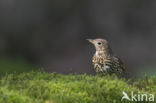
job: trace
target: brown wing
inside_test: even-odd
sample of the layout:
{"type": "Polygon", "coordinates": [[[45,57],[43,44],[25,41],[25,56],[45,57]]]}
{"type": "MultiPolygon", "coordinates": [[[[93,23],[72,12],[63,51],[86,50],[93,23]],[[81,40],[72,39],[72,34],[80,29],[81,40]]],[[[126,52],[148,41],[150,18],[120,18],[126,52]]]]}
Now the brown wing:
{"type": "Polygon", "coordinates": [[[119,65],[120,63],[120,67],[124,72],[125,70],[125,66],[121,60],[121,59],[116,57],[118,60],[119,65]]]}
{"type": "Polygon", "coordinates": [[[115,57],[113,57],[112,59],[112,63],[111,61],[110,65],[113,73],[114,72],[117,74],[123,74],[125,71],[125,67],[123,63],[119,58],[115,57]]]}

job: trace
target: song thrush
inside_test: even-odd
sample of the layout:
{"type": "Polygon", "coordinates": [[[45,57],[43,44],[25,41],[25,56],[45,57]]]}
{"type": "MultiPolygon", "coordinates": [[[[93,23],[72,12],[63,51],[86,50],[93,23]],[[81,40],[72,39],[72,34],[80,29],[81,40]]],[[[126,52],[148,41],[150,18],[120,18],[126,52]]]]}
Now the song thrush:
{"type": "Polygon", "coordinates": [[[97,73],[102,73],[115,74],[119,76],[123,75],[125,70],[125,67],[120,59],[113,54],[112,50],[109,45],[108,41],[104,39],[86,39],[95,46],[96,51],[92,59],[92,61],[94,68],[97,73]]]}

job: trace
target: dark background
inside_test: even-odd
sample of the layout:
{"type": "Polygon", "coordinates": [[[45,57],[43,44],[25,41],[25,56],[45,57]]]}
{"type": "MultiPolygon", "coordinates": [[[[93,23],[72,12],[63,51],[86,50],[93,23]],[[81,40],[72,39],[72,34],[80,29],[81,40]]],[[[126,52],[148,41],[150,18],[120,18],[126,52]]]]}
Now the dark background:
{"type": "Polygon", "coordinates": [[[122,60],[125,64],[129,73],[133,76],[141,76],[145,74],[145,73],[154,74],[156,73],[156,45],[156,0],[0,0],[0,69],[0,73],[19,71],[21,72],[31,70],[37,68],[42,68],[48,72],[57,72],[66,74],[70,72],[94,74],[91,62],[91,58],[95,50],[93,46],[86,41],[87,38],[104,38],[108,40],[113,50],[122,60]]]}

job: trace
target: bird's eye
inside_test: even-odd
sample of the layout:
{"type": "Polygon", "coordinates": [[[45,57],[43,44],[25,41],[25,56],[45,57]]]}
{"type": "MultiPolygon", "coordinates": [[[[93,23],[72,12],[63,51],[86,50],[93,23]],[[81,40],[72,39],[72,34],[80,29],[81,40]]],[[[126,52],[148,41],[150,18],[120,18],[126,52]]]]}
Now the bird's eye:
{"type": "Polygon", "coordinates": [[[103,43],[99,42],[98,41],[98,45],[101,45],[103,43]]]}

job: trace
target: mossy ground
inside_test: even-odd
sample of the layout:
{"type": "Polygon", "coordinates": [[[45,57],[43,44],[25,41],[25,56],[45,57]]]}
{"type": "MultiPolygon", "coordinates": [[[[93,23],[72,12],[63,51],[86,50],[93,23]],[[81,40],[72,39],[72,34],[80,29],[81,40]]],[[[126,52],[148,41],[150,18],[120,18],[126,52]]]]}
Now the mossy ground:
{"type": "MultiPolygon", "coordinates": [[[[138,93],[138,89],[140,92],[151,93],[156,93],[156,77],[148,78],[147,77],[143,80],[139,80],[135,82],[131,83],[124,79],[119,79],[115,76],[104,76],[102,77],[97,75],[95,76],[83,74],[79,75],[75,74],[64,75],[55,73],[35,72],[28,72],[30,73],[12,74],[8,74],[4,76],[1,77],[0,82],[0,103],[122,103],[121,101],[122,95],[122,91],[124,91],[129,94],[132,91],[138,93]]],[[[128,101],[123,101],[123,103],[131,103],[128,101]]],[[[136,102],[131,102],[134,103],[136,102]]]]}

